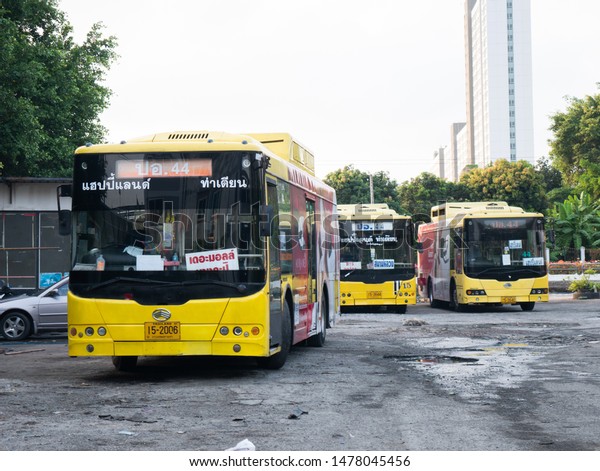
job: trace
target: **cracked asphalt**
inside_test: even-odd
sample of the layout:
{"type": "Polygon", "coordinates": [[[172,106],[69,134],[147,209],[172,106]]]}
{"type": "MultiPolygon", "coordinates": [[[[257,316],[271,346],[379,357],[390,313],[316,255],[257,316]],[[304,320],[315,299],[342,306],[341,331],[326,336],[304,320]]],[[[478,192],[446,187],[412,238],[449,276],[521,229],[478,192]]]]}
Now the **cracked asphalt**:
{"type": "Polygon", "coordinates": [[[531,312],[523,312],[517,305],[458,313],[422,304],[409,308],[407,314],[344,314],[328,332],[325,348],[295,346],[283,370],[264,371],[247,359],[192,358],[142,358],[136,373],[117,373],[108,358],[68,358],[65,333],[46,334],[18,344],[0,339],[0,451],[55,450],[177,450],[220,451],[248,438],[259,451],[336,450],[394,451],[403,450],[600,450],[600,303],[596,300],[574,301],[568,295],[558,294],[531,312]]]}

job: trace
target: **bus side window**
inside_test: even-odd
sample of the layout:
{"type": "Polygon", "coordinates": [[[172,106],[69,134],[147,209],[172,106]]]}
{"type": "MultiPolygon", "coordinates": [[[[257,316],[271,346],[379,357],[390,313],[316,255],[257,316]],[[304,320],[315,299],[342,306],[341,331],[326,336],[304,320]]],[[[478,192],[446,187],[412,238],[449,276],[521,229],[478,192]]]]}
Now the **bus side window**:
{"type": "Polygon", "coordinates": [[[292,259],[292,249],[293,245],[292,234],[292,217],[291,212],[290,189],[289,184],[282,181],[277,181],[277,188],[278,212],[279,236],[279,243],[281,270],[281,274],[291,274],[293,266],[292,259]]]}

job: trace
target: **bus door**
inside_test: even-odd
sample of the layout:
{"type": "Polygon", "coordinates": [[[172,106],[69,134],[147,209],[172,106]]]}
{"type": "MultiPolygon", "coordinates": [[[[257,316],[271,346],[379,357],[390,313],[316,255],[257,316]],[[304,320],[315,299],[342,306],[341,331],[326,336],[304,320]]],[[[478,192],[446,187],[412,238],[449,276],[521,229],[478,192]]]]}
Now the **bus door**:
{"type": "Polygon", "coordinates": [[[307,291],[308,316],[307,321],[308,332],[316,330],[317,326],[318,308],[317,302],[317,276],[316,231],[315,206],[315,201],[306,198],[306,217],[305,221],[306,229],[306,247],[308,262],[307,291]]]}
{"type": "Polygon", "coordinates": [[[281,332],[282,306],[281,273],[280,244],[281,244],[279,227],[280,221],[279,207],[277,195],[277,187],[275,182],[269,181],[267,185],[267,203],[271,206],[274,219],[269,222],[271,229],[271,236],[268,244],[269,262],[269,300],[271,345],[275,345],[281,342],[281,332]]]}
{"type": "Polygon", "coordinates": [[[306,201],[306,238],[307,246],[306,246],[308,261],[308,281],[307,285],[308,291],[308,304],[316,303],[317,295],[316,289],[317,283],[316,265],[315,228],[315,202],[308,199],[306,201]]]}
{"type": "Polygon", "coordinates": [[[451,246],[450,233],[446,227],[437,232],[438,239],[437,244],[437,248],[435,256],[435,269],[434,288],[435,298],[440,300],[449,301],[450,271],[451,246]]]}

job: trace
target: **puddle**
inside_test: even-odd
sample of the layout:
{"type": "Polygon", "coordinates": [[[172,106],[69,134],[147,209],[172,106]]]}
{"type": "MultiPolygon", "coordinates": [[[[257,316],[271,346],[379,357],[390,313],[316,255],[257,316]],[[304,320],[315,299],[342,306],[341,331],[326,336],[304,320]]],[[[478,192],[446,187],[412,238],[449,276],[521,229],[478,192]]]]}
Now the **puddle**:
{"type": "Polygon", "coordinates": [[[479,360],[475,358],[468,358],[455,356],[433,355],[385,355],[384,359],[390,359],[401,362],[412,362],[432,364],[443,364],[470,363],[470,364],[478,362],[479,360]]]}

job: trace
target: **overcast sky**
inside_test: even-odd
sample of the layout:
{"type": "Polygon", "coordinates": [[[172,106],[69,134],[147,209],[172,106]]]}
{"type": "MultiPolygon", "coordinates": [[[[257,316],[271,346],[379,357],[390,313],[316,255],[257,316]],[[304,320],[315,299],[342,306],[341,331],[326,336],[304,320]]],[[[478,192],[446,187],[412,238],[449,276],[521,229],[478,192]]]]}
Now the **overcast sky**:
{"type": "MultiPolygon", "coordinates": [[[[450,124],[465,120],[464,0],[169,0],[60,0],[59,6],[73,26],[76,41],[80,43],[94,22],[104,22],[106,35],[117,36],[119,58],[108,73],[106,85],[114,91],[110,107],[100,116],[112,142],[159,132],[178,130],[210,130],[232,132],[288,132],[315,153],[319,177],[351,163],[364,172],[386,171],[399,183],[431,169],[434,150],[450,143],[450,124]]],[[[535,153],[537,157],[548,156],[549,116],[567,107],[565,96],[581,97],[599,92],[595,82],[600,82],[599,0],[532,0],[532,29],[535,153]]]]}

